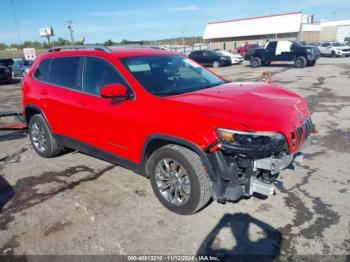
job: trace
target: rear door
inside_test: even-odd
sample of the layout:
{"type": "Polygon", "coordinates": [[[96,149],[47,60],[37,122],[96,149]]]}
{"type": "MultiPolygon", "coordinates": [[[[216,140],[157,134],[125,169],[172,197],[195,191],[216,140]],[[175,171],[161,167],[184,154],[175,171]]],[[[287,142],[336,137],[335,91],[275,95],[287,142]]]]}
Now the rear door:
{"type": "Polygon", "coordinates": [[[42,104],[41,106],[44,110],[52,131],[56,134],[77,138],[79,137],[79,131],[80,127],[76,124],[77,119],[79,119],[79,115],[76,110],[78,100],[81,92],[80,69],[82,65],[82,57],[78,56],[73,56],[69,57],[58,57],[51,59],[51,62],[47,78],[45,84],[40,85],[38,91],[42,104]]]}

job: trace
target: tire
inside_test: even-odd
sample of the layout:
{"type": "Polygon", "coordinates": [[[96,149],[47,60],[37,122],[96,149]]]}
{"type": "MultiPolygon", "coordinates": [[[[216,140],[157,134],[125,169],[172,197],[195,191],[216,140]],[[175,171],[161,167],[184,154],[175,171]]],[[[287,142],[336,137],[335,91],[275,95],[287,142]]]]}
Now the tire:
{"type": "Polygon", "coordinates": [[[335,51],[332,51],[331,53],[331,57],[335,58],[336,56],[336,55],[335,51]]]}
{"type": "Polygon", "coordinates": [[[312,60],[314,61],[309,61],[307,62],[307,66],[314,66],[316,64],[316,60],[312,60]]]}
{"type": "Polygon", "coordinates": [[[150,179],[153,190],[159,201],[168,209],[178,214],[185,215],[189,215],[196,212],[206,205],[211,198],[210,187],[210,179],[203,166],[201,159],[196,153],[189,149],[178,145],[171,144],[160,148],[153,153],[148,160],[146,169],[150,179]],[[176,192],[178,192],[178,196],[183,195],[182,198],[183,202],[176,201],[176,192]],[[178,181],[174,183],[174,179],[184,179],[179,189],[178,181]],[[166,170],[176,174],[166,176],[166,170]],[[171,184],[176,184],[173,191],[171,184]],[[162,190],[159,188],[166,184],[170,186],[164,186],[162,190]],[[169,164],[164,166],[165,161],[169,164]],[[178,163],[181,167],[177,168],[178,163]],[[171,203],[175,201],[179,203],[171,203]],[[182,173],[181,177],[178,175],[182,173]],[[189,193],[186,195],[185,191],[189,193]]]}
{"type": "Polygon", "coordinates": [[[33,147],[37,153],[42,157],[47,158],[51,158],[57,156],[61,153],[61,149],[56,140],[53,136],[51,131],[46,121],[42,115],[37,114],[30,119],[28,128],[29,132],[29,136],[33,147]],[[45,139],[45,144],[42,139],[45,139]]]}
{"type": "Polygon", "coordinates": [[[216,61],[213,62],[213,68],[219,68],[221,66],[220,62],[216,60],[216,61]]]}
{"type": "Polygon", "coordinates": [[[296,58],[294,62],[295,67],[298,68],[303,68],[307,65],[307,61],[305,57],[301,56],[300,56],[296,58]]]}
{"type": "Polygon", "coordinates": [[[258,57],[252,57],[250,61],[250,63],[251,67],[256,68],[256,67],[260,67],[262,62],[261,63],[261,59],[258,57]]]}

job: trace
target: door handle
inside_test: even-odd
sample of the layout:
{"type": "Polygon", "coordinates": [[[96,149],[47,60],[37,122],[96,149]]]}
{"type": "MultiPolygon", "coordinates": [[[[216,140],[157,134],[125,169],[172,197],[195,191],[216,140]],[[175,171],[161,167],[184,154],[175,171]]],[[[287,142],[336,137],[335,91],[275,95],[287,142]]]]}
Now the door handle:
{"type": "Polygon", "coordinates": [[[39,90],[39,94],[43,95],[47,95],[47,90],[41,89],[39,90]]]}

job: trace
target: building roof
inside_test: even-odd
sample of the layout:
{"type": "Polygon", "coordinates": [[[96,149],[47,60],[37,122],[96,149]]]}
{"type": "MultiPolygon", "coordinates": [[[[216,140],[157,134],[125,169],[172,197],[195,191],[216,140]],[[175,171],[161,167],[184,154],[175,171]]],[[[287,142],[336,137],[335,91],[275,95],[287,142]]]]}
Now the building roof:
{"type": "Polygon", "coordinates": [[[206,39],[211,39],[226,38],[248,36],[271,34],[284,33],[288,33],[299,32],[302,21],[303,13],[301,12],[294,12],[292,13],[276,14],[265,16],[254,17],[250,18],[230,20],[213,22],[209,22],[206,27],[203,38],[206,39]]]}

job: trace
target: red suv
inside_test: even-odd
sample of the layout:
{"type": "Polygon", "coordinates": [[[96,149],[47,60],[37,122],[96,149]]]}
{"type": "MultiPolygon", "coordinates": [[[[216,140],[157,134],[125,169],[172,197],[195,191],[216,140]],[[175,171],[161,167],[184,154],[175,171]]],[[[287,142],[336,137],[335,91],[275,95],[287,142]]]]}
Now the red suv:
{"type": "Polygon", "coordinates": [[[34,148],[41,157],[57,157],[64,148],[71,148],[130,169],[149,178],[156,196],[165,207],[179,214],[192,214],[206,205],[211,197],[220,202],[240,200],[256,193],[267,196],[274,193],[273,183],[281,170],[290,165],[313,130],[306,101],[299,95],[276,84],[258,83],[230,83],[182,55],[163,50],[125,47],[111,48],[96,46],[70,46],[55,48],[37,58],[22,84],[23,96],[23,111],[29,126],[29,135],[34,148]]]}

